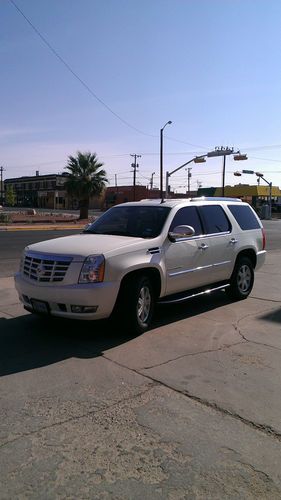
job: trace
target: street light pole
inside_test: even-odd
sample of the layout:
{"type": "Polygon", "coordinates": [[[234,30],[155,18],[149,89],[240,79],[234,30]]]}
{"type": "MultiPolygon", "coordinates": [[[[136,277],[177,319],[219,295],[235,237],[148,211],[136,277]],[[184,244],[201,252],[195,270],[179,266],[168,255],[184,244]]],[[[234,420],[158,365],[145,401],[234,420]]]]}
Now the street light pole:
{"type": "Polygon", "coordinates": [[[223,158],[223,164],[222,181],[222,197],[224,197],[225,193],[225,178],[226,162],[226,155],[224,155],[223,158]]]}
{"type": "Polygon", "coordinates": [[[262,178],[269,186],[269,204],[268,202],[269,210],[269,219],[271,219],[272,215],[272,182],[270,182],[264,178],[264,174],[259,172],[257,172],[250,170],[242,170],[242,173],[238,171],[234,172],[235,177],[236,176],[240,176],[243,174],[241,173],[248,174],[255,174],[258,178],[258,183],[262,178]]]}
{"type": "Polygon", "coordinates": [[[161,203],[165,202],[164,201],[163,194],[163,131],[166,126],[172,124],[172,121],[169,120],[160,130],[160,193],[161,203]]]}
{"type": "Polygon", "coordinates": [[[197,163],[201,163],[204,159],[205,162],[205,156],[206,158],[207,154],[205,154],[193,158],[182,165],[178,167],[171,172],[166,172],[166,198],[168,198],[169,186],[169,177],[176,172],[189,164],[193,162],[197,163]]]}
{"type": "Polygon", "coordinates": [[[5,169],[4,168],[2,165],[0,168],[0,176],[1,174],[0,183],[0,197],[1,205],[3,205],[4,198],[3,193],[4,195],[3,177],[3,173],[5,169]]]}
{"type": "Polygon", "coordinates": [[[268,202],[269,208],[269,219],[273,218],[272,217],[272,183],[265,179],[263,174],[259,172],[255,172],[255,173],[259,179],[262,178],[269,186],[269,204],[268,202]]]}

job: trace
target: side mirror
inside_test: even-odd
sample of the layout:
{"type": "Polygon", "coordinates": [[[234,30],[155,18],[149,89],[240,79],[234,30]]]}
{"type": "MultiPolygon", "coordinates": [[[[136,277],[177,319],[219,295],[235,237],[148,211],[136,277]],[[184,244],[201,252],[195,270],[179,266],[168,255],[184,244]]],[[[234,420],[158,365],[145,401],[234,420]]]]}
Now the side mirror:
{"type": "Polygon", "coordinates": [[[186,225],[180,225],[175,227],[172,231],[168,233],[169,239],[174,242],[194,236],[195,232],[194,228],[192,226],[186,225]]]}

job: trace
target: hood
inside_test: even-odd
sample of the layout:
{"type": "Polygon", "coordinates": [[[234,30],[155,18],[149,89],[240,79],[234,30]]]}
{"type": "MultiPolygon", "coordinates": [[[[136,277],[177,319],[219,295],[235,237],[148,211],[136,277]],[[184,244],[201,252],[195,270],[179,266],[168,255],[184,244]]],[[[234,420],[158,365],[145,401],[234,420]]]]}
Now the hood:
{"type": "Polygon", "coordinates": [[[78,258],[80,257],[84,258],[90,255],[99,254],[108,255],[111,253],[120,253],[117,251],[124,247],[141,246],[145,246],[149,245],[149,240],[145,240],[141,238],[111,235],[79,234],[75,235],[57,238],[33,244],[26,247],[26,250],[32,251],[45,254],[67,255],[78,258]]]}

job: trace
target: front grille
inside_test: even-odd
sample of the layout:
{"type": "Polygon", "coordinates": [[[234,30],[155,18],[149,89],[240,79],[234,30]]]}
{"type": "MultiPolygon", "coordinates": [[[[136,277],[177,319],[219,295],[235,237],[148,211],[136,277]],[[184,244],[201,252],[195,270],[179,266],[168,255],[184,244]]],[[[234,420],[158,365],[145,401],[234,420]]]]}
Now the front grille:
{"type": "Polygon", "coordinates": [[[58,282],[63,281],[69,266],[72,260],[72,257],[50,255],[44,256],[37,254],[33,254],[29,253],[25,255],[24,260],[22,266],[22,271],[24,275],[33,280],[40,282],[58,282]]]}

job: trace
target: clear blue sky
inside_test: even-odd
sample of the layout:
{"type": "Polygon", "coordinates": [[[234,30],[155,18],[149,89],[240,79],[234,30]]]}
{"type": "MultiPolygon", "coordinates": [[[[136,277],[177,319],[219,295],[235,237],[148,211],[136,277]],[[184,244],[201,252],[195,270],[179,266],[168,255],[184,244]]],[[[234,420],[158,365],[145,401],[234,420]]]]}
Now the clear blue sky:
{"type": "MultiPolygon", "coordinates": [[[[227,158],[227,184],[238,182],[257,183],[254,176],[233,177],[233,170],[250,169],[263,172],[275,185],[281,185],[281,34],[281,0],[19,0],[15,0],[21,10],[72,69],[100,99],[125,121],[146,134],[141,134],[118,119],[93,97],[51,52],[9,0],[2,0],[0,4],[1,115],[0,130],[0,163],[6,169],[4,178],[41,173],[62,172],[68,156],[78,150],[95,152],[104,163],[111,185],[117,173],[118,185],[132,182],[130,153],[141,154],[137,181],[147,185],[153,171],[155,184],[159,183],[159,130],[170,119],[173,123],[165,128],[164,149],[164,168],[170,171],[199,154],[221,145],[235,147],[249,154],[248,162],[236,162],[227,158]]],[[[193,165],[192,188],[200,181],[204,186],[221,184],[222,159],[208,159],[206,164],[193,165]]],[[[183,169],[171,178],[171,186],[184,192],[188,173],[183,169]]]]}

